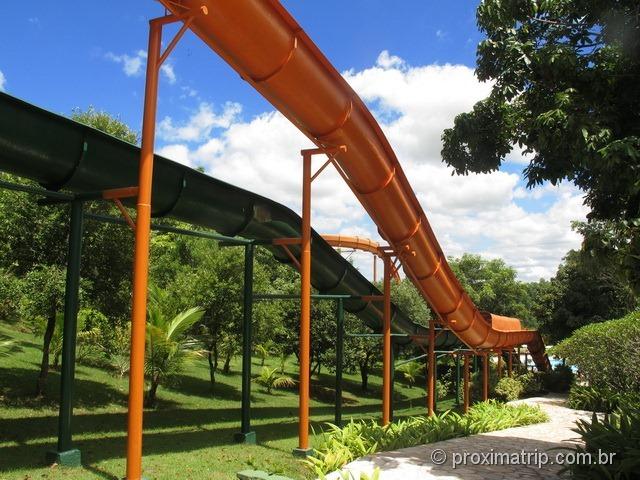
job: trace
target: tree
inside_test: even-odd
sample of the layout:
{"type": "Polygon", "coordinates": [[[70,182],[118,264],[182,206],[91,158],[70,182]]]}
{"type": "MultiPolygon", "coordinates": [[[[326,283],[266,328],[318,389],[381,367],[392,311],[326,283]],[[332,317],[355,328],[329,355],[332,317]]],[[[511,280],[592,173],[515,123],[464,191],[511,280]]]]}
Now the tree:
{"type": "Polygon", "coordinates": [[[71,117],[73,120],[99,130],[119,139],[135,145],[139,144],[139,134],[122,122],[118,116],[114,116],[109,113],[102,110],[96,110],[92,105],[86,111],[76,107],[72,112],[71,117]]]}
{"type": "Polygon", "coordinates": [[[36,396],[41,396],[45,394],[50,362],[50,352],[51,342],[54,335],[59,315],[63,308],[63,303],[65,284],[65,272],[57,266],[40,266],[29,272],[24,278],[24,292],[21,302],[21,313],[31,324],[35,334],[43,336],[42,357],[35,392],[36,396]]]}
{"type": "MultiPolygon", "coordinates": [[[[407,278],[403,278],[400,282],[391,281],[391,294],[392,302],[406,315],[412,320],[417,323],[424,326],[428,326],[429,319],[434,317],[431,310],[424,298],[418,291],[411,281],[407,278]]],[[[383,289],[383,285],[380,283],[379,288],[383,289]]]]}
{"type": "Polygon", "coordinates": [[[480,310],[484,310],[497,314],[520,318],[527,327],[535,328],[536,322],[530,311],[530,300],[526,284],[517,280],[517,272],[511,267],[507,266],[503,260],[499,259],[486,260],[478,255],[465,254],[461,257],[448,259],[451,267],[462,285],[480,310]]]}
{"type": "MultiPolygon", "coordinates": [[[[355,336],[346,336],[344,348],[344,367],[349,371],[359,371],[361,379],[361,388],[363,392],[367,392],[369,388],[368,383],[369,376],[375,365],[381,361],[382,355],[382,347],[380,338],[371,338],[355,336]]],[[[352,314],[346,312],[345,317],[345,331],[357,333],[365,331],[362,321],[352,314]]]]}
{"type": "Polygon", "coordinates": [[[194,307],[176,313],[170,310],[167,293],[153,285],[150,289],[150,298],[148,319],[146,327],[146,353],[145,370],[150,382],[150,387],[145,397],[145,407],[155,407],[157,392],[160,383],[180,372],[188,358],[199,355],[197,348],[198,343],[186,335],[187,331],[202,318],[204,310],[199,307],[194,307]]]}
{"type": "Polygon", "coordinates": [[[595,323],[619,317],[632,310],[638,303],[627,281],[619,275],[616,265],[602,260],[598,257],[592,257],[581,251],[570,251],[558,268],[556,275],[549,281],[540,282],[538,289],[538,302],[534,310],[540,321],[540,329],[553,343],[565,338],[578,328],[591,323],[595,323]]]}
{"type": "Polygon", "coordinates": [[[473,111],[457,115],[453,127],[443,133],[443,160],[459,174],[496,171],[515,145],[522,147],[531,161],[524,171],[529,188],[549,182],[571,181],[586,193],[585,202],[590,208],[589,221],[626,222],[627,269],[635,278],[640,279],[640,226],[636,220],[640,217],[640,190],[638,186],[640,159],[640,20],[637,0],[603,1],[599,0],[531,1],[484,0],[477,9],[477,24],[487,38],[478,45],[476,75],[482,81],[492,81],[491,95],[474,105],[473,111]]]}

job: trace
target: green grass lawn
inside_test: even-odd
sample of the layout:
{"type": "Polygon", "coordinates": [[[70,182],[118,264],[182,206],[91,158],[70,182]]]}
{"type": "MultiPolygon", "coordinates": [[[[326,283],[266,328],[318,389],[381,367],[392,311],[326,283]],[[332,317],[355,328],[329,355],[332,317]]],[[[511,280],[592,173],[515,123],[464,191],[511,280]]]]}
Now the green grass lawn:
{"type": "MultiPolygon", "coordinates": [[[[158,408],[145,411],[143,468],[146,479],[233,479],[237,471],[250,468],[280,473],[295,478],[304,478],[310,475],[305,466],[290,453],[297,444],[297,396],[295,391],[274,391],[270,396],[258,385],[252,383],[252,424],[257,436],[258,445],[233,444],[232,435],[240,429],[240,358],[235,358],[228,375],[218,374],[215,395],[211,394],[206,360],[189,366],[175,385],[160,388],[158,408]]],[[[124,476],[125,464],[127,379],[103,370],[80,365],[77,369],[75,387],[75,413],[73,425],[75,446],[82,451],[83,468],[50,467],[44,463],[45,453],[54,447],[56,441],[59,386],[59,374],[53,370],[50,374],[47,399],[35,399],[33,395],[40,356],[38,341],[31,334],[18,332],[6,325],[0,325],[0,332],[12,336],[23,349],[20,353],[0,359],[0,479],[118,479],[124,476]]],[[[380,418],[381,378],[375,374],[369,378],[370,392],[364,395],[360,390],[359,376],[346,374],[344,381],[345,396],[357,398],[357,402],[344,405],[343,418],[380,418]]],[[[396,381],[395,417],[425,413],[424,388],[409,389],[396,381]]],[[[326,422],[333,420],[333,402],[311,400],[312,426],[317,430],[326,422]]],[[[334,377],[328,372],[312,379],[313,383],[333,387],[334,377]]],[[[287,365],[289,375],[297,376],[294,360],[287,365]]],[[[440,409],[451,408],[453,400],[440,402],[440,409]]],[[[254,359],[254,375],[260,371],[260,360],[254,359]]]]}

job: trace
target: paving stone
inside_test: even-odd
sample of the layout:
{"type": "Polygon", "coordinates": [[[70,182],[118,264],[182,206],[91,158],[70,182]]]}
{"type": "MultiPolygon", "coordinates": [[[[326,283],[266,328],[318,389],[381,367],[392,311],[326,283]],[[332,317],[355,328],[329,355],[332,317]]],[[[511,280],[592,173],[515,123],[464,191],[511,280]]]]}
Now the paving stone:
{"type": "MultiPolygon", "coordinates": [[[[352,474],[352,478],[359,479],[361,472],[370,476],[376,467],[380,470],[380,480],[546,480],[557,479],[561,466],[548,464],[540,467],[534,464],[527,465],[501,464],[488,465],[467,463],[453,468],[451,461],[454,454],[467,454],[469,459],[472,453],[518,454],[522,451],[529,453],[546,453],[551,461],[558,452],[557,447],[571,449],[578,441],[577,434],[572,431],[578,419],[591,417],[591,413],[565,408],[566,396],[549,396],[521,400],[513,403],[538,404],[550,417],[550,422],[448,440],[431,444],[368,456],[350,463],[344,468],[352,474]],[[447,461],[442,465],[434,465],[430,456],[435,449],[443,449],[447,454],[447,461]]],[[[327,480],[341,480],[338,471],[327,476],[327,480]]]]}

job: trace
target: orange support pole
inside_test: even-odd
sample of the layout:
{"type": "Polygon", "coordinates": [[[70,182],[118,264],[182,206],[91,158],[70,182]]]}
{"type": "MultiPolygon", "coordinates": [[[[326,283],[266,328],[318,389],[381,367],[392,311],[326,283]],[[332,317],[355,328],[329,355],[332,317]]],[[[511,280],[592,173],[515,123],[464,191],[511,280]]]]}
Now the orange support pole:
{"type": "Polygon", "coordinates": [[[311,180],[312,152],[308,151],[303,151],[302,225],[301,238],[300,270],[301,274],[301,308],[299,342],[299,369],[299,437],[298,448],[293,452],[305,456],[309,450],[309,404],[310,382],[310,327],[311,287],[311,180]]]}
{"type": "Polygon", "coordinates": [[[470,362],[469,355],[465,354],[464,356],[463,385],[463,412],[467,414],[469,407],[469,374],[470,362]]]}
{"type": "Polygon", "coordinates": [[[128,411],[127,458],[126,476],[127,480],[140,480],[142,471],[142,444],[144,377],[147,297],[148,279],[150,223],[151,219],[151,196],[153,165],[153,158],[159,70],[158,62],[160,57],[162,25],[152,20],[150,24],[144,107],[141,151],[139,169],[139,187],[135,235],[131,340],[128,411]]]}
{"type": "Polygon", "coordinates": [[[503,353],[501,350],[497,352],[498,356],[498,362],[497,369],[498,379],[502,378],[503,370],[503,353]]]}
{"type": "Polygon", "coordinates": [[[143,398],[144,394],[144,374],[149,258],[153,166],[159,71],[161,65],[190,24],[195,14],[208,14],[206,7],[202,6],[194,13],[190,11],[183,16],[167,15],[150,21],[145,90],[138,186],[110,192],[112,196],[124,195],[131,196],[137,194],[133,275],[132,314],[129,386],[127,431],[127,451],[126,480],[140,480],[142,473],[143,398]],[[161,51],[163,25],[184,19],[184,24],[164,52],[161,51]]]}
{"type": "Polygon", "coordinates": [[[487,401],[489,396],[489,366],[490,356],[488,352],[485,352],[483,358],[483,401],[487,401]]]}
{"type": "Polygon", "coordinates": [[[383,259],[384,265],[384,280],[383,327],[383,381],[382,424],[386,425],[390,422],[391,408],[391,310],[391,260],[389,255],[385,255],[383,259]]]}
{"type": "Polygon", "coordinates": [[[512,376],[513,360],[512,355],[513,351],[511,350],[509,350],[508,355],[508,363],[507,367],[508,371],[508,376],[510,377],[512,376]]]}
{"type": "Polygon", "coordinates": [[[427,383],[427,399],[428,415],[431,416],[434,414],[435,396],[435,320],[429,320],[429,333],[428,356],[427,383]]]}

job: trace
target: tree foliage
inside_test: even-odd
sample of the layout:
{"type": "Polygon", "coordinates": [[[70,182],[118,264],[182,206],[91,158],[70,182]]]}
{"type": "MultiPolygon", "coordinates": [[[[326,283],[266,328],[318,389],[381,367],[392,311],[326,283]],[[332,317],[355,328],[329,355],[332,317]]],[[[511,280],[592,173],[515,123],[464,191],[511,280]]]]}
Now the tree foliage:
{"type": "Polygon", "coordinates": [[[532,303],[527,285],[517,279],[517,274],[514,268],[510,267],[501,259],[487,260],[478,255],[468,254],[463,254],[462,257],[449,259],[450,265],[460,282],[479,309],[497,314],[515,317],[520,319],[529,327],[535,327],[537,322],[531,311],[532,303]]]}
{"type": "Polygon", "coordinates": [[[444,131],[442,154],[445,162],[459,174],[496,171],[516,144],[522,147],[531,161],[524,171],[529,188],[547,182],[570,181],[586,192],[586,202],[591,209],[590,220],[626,221],[632,227],[626,234],[628,260],[635,266],[628,271],[637,274],[640,257],[640,233],[636,221],[640,216],[640,28],[639,8],[637,0],[606,1],[598,0],[484,0],[477,9],[477,23],[486,38],[478,45],[476,74],[480,80],[493,82],[490,96],[474,105],[473,111],[456,116],[453,128],[444,131]]]}
{"type": "Polygon", "coordinates": [[[535,316],[539,319],[541,330],[552,343],[565,338],[578,328],[591,323],[595,323],[622,316],[634,308],[637,301],[629,284],[620,274],[615,264],[604,261],[599,257],[592,257],[582,251],[570,251],[558,268],[556,275],[549,281],[542,281],[537,284],[537,301],[533,310],[535,316]]]}
{"type": "Polygon", "coordinates": [[[139,134],[129,127],[117,117],[103,110],[98,110],[91,105],[88,109],[84,110],[77,108],[72,111],[71,118],[76,121],[97,129],[126,142],[133,144],[139,144],[139,134]]]}

